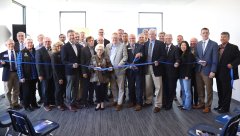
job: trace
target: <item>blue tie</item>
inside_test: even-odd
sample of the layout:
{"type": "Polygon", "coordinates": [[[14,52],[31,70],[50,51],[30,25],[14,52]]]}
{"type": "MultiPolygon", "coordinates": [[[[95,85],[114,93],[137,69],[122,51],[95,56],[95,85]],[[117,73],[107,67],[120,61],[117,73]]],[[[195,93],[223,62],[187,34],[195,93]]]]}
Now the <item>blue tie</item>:
{"type": "Polygon", "coordinates": [[[11,51],[11,66],[10,70],[12,71],[16,71],[15,60],[14,53],[15,52],[11,51]]]}

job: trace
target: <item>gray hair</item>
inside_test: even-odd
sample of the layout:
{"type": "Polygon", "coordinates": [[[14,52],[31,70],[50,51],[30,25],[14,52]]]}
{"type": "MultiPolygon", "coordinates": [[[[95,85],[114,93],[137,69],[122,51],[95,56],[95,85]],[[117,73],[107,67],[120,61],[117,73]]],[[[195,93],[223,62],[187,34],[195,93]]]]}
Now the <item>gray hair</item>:
{"type": "Polygon", "coordinates": [[[104,52],[104,45],[102,44],[97,44],[95,48],[96,53],[98,49],[101,48],[102,48],[104,52]]]}

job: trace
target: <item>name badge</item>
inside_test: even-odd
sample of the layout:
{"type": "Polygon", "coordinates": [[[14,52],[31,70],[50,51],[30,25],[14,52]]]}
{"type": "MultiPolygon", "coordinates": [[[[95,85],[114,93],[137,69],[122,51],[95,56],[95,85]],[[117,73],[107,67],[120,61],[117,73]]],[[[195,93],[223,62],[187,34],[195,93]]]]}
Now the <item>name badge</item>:
{"type": "Polygon", "coordinates": [[[9,57],[8,54],[4,54],[3,58],[4,57],[9,57]]]}
{"type": "Polygon", "coordinates": [[[131,50],[133,48],[128,48],[128,50],[131,50]]]}
{"type": "Polygon", "coordinates": [[[26,53],[24,53],[24,57],[28,57],[28,54],[26,53]]]}

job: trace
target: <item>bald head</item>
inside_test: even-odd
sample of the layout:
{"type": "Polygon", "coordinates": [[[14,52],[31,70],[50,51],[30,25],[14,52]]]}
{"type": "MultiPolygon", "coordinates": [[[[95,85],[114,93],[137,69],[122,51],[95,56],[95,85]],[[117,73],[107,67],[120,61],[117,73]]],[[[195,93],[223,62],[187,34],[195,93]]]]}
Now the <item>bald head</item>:
{"type": "Polygon", "coordinates": [[[198,41],[197,38],[194,37],[190,39],[190,47],[192,48],[196,47],[198,41]]]}

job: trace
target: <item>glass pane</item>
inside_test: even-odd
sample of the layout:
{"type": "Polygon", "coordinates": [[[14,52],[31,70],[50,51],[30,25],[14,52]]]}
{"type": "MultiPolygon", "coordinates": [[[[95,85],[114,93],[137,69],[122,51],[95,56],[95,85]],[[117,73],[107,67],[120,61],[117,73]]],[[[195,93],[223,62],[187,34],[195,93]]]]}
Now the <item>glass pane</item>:
{"type": "Polygon", "coordinates": [[[163,30],[162,25],[163,22],[162,17],[163,14],[159,12],[139,12],[139,26],[140,28],[145,27],[156,27],[158,31],[162,31],[163,30]]]}

